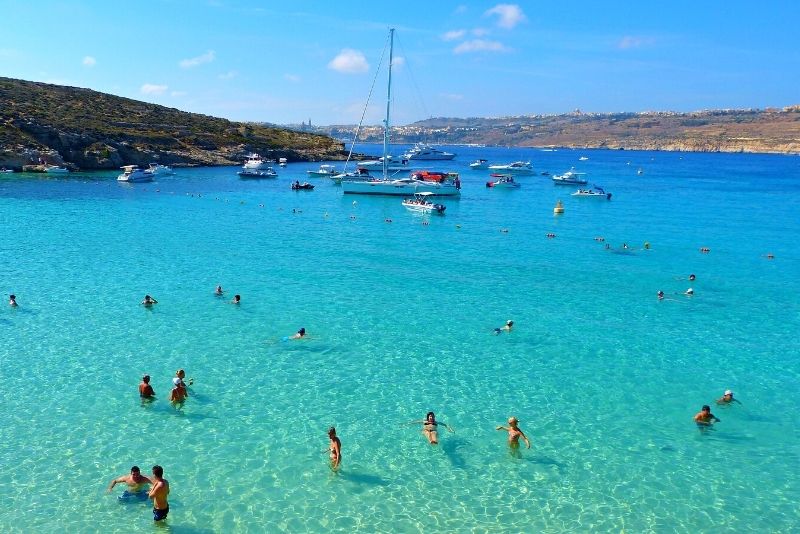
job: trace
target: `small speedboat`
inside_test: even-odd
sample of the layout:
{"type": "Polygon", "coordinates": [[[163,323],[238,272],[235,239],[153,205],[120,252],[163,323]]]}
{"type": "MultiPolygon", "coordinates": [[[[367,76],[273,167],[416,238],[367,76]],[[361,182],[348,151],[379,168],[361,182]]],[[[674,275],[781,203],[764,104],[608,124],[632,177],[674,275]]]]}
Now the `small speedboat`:
{"type": "Polygon", "coordinates": [[[613,195],[604,191],[601,187],[596,186],[591,189],[580,189],[571,195],[577,197],[583,197],[600,198],[610,200],[613,195]]]}
{"type": "Polygon", "coordinates": [[[587,161],[589,158],[585,156],[581,156],[579,159],[579,161],[587,161]]]}
{"type": "Polygon", "coordinates": [[[488,160],[484,159],[479,159],[469,164],[469,167],[474,170],[482,170],[487,169],[489,168],[489,164],[488,160]]]}
{"type": "Polygon", "coordinates": [[[121,167],[124,172],[117,177],[117,181],[131,183],[138,183],[153,182],[155,174],[146,169],[141,169],[134,165],[128,165],[121,167]]]}
{"type": "Polygon", "coordinates": [[[288,161],[287,158],[282,157],[278,159],[278,165],[281,167],[285,167],[288,161]]]}
{"type": "Polygon", "coordinates": [[[324,164],[319,166],[319,170],[308,170],[307,173],[310,177],[332,177],[338,174],[334,166],[332,165],[324,164]]]}
{"type": "Polygon", "coordinates": [[[517,161],[512,163],[503,165],[490,165],[487,169],[494,171],[516,175],[533,175],[535,172],[530,162],[517,161]]]}
{"type": "Polygon", "coordinates": [[[434,212],[441,215],[445,213],[446,205],[435,203],[429,201],[428,198],[435,195],[431,192],[422,192],[420,193],[416,193],[413,198],[403,200],[402,205],[411,211],[423,213],[430,213],[434,212]]]}
{"type": "Polygon", "coordinates": [[[14,170],[12,169],[8,169],[4,167],[0,168],[0,173],[14,173],[14,170]]]}
{"type": "Polygon", "coordinates": [[[486,185],[487,188],[493,188],[504,189],[519,188],[520,184],[514,180],[513,175],[507,174],[493,174],[489,175],[494,179],[487,182],[486,185]]]}
{"type": "Polygon", "coordinates": [[[301,182],[297,181],[291,184],[291,189],[294,190],[313,190],[315,186],[314,185],[307,182],[299,183],[301,182]]]}
{"type": "Polygon", "coordinates": [[[236,173],[243,179],[249,179],[272,178],[277,178],[277,173],[271,167],[267,167],[267,168],[263,170],[259,170],[250,168],[244,168],[236,173]]]}
{"type": "Polygon", "coordinates": [[[585,173],[578,173],[573,168],[561,175],[555,175],[551,177],[554,184],[559,185],[584,185],[589,182],[584,178],[585,173]]]}
{"type": "Polygon", "coordinates": [[[53,165],[49,165],[45,167],[45,172],[53,174],[53,173],[57,174],[61,174],[68,173],[69,171],[66,167],[62,167],[53,165]]]}
{"type": "Polygon", "coordinates": [[[169,166],[156,163],[150,163],[147,171],[151,172],[154,175],[173,175],[175,174],[172,168],[169,166]]]}

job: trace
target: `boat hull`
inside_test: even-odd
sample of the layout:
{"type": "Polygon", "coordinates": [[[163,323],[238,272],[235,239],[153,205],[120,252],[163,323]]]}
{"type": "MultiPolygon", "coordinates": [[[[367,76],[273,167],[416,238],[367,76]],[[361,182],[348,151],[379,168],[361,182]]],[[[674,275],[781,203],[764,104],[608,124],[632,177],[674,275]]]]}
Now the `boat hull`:
{"type": "Polygon", "coordinates": [[[395,196],[412,196],[419,193],[430,193],[437,196],[460,196],[460,190],[451,184],[443,184],[432,182],[396,183],[392,181],[348,181],[344,180],[341,182],[343,193],[348,194],[376,195],[395,196]]]}

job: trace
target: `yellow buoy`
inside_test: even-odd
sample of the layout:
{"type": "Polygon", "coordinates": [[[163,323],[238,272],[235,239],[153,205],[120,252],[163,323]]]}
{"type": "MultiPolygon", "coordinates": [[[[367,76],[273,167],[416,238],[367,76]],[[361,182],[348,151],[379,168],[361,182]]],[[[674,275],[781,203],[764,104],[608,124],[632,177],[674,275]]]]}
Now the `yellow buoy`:
{"type": "Polygon", "coordinates": [[[553,210],[554,214],[563,214],[564,212],[564,208],[562,203],[561,200],[558,200],[553,210]]]}

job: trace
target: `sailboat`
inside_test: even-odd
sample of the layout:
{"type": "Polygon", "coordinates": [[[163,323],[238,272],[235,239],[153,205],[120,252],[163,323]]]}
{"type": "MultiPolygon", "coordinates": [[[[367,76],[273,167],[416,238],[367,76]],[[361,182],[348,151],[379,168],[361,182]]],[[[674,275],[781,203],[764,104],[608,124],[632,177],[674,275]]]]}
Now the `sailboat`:
{"type": "Polygon", "coordinates": [[[427,181],[413,175],[406,178],[390,179],[389,175],[391,159],[388,155],[389,139],[392,72],[394,28],[389,30],[389,52],[387,95],[386,113],[384,124],[383,156],[380,160],[382,169],[382,177],[367,180],[348,177],[343,178],[341,182],[342,189],[345,194],[362,194],[408,196],[413,196],[420,193],[428,193],[439,196],[460,196],[460,183],[456,176],[453,180],[435,181],[427,181]]]}

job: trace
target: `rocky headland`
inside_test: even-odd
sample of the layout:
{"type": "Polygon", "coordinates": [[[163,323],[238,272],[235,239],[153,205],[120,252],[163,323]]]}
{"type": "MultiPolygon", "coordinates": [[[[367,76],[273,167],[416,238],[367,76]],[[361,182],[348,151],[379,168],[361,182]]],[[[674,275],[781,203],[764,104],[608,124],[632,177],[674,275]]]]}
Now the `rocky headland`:
{"type": "Polygon", "coordinates": [[[272,159],[284,157],[291,161],[315,161],[344,159],[346,154],[341,143],[325,135],[266,126],[253,123],[241,123],[128,99],[87,89],[34,82],[0,77],[0,166],[17,170],[41,170],[44,164],[65,165],[72,169],[115,169],[128,164],[144,166],[151,162],[180,166],[240,164],[247,154],[255,152],[272,159]]]}

